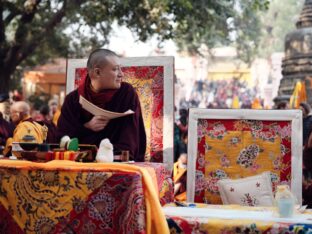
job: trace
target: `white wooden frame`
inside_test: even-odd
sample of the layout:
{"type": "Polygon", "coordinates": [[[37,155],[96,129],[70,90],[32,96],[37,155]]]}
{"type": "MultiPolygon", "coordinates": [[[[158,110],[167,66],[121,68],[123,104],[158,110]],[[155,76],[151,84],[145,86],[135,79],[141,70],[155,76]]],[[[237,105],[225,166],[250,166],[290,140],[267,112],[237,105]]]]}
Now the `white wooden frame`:
{"type": "MultiPolygon", "coordinates": [[[[140,66],[163,66],[164,70],[164,105],[163,109],[164,113],[163,122],[163,163],[165,163],[168,168],[173,169],[173,158],[174,126],[173,122],[174,108],[174,57],[161,56],[159,57],[136,57],[120,58],[120,62],[122,67],[140,66]]],[[[85,68],[87,63],[87,59],[69,59],[67,62],[66,89],[66,94],[74,90],[75,68],[85,68]]]]}
{"type": "Polygon", "coordinates": [[[291,190],[298,200],[299,204],[302,204],[302,114],[301,110],[262,110],[240,109],[207,109],[192,108],[189,112],[188,150],[187,179],[187,202],[194,202],[195,192],[195,175],[196,169],[197,147],[197,128],[199,119],[245,119],[250,120],[291,121],[291,150],[291,190]]]}

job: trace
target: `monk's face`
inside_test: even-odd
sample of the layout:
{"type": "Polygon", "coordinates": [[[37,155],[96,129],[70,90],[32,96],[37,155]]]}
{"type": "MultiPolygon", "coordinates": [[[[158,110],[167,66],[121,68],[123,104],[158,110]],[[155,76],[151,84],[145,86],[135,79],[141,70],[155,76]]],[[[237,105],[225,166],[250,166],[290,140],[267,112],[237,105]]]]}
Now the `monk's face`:
{"type": "Polygon", "coordinates": [[[114,56],[110,56],[106,58],[106,63],[101,66],[93,69],[93,76],[91,80],[92,84],[92,85],[96,90],[111,89],[119,89],[121,85],[122,80],[124,76],[123,71],[122,73],[119,61],[119,58],[114,56]]]}
{"type": "Polygon", "coordinates": [[[19,111],[13,107],[11,107],[10,112],[10,116],[13,123],[18,124],[21,120],[21,116],[19,111]]]}

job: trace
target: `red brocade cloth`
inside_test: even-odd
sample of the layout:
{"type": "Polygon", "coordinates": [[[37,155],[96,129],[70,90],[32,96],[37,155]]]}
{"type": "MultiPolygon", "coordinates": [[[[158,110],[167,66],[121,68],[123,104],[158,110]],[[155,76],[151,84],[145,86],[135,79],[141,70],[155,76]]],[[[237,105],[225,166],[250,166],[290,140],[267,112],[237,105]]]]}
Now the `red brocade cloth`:
{"type": "Polygon", "coordinates": [[[172,175],[172,171],[168,170],[164,165],[164,164],[160,163],[138,162],[138,163],[133,164],[137,166],[146,168],[152,177],[156,177],[155,180],[158,186],[159,198],[161,205],[163,206],[174,201],[174,196],[172,175]]]}
{"type": "Polygon", "coordinates": [[[151,165],[144,163],[129,165],[115,163],[111,164],[77,163],[56,160],[48,163],[31,163],[24,161],[17,161],[1,160],[0,173],[0,233],[150,233],[166,233],[165,218],[162,214],[157,196],[157,187],[161,188],[163,183],[167,180],[167,174],[162,164],[155,164],[151,165]],[[145,173],[141,174],[139,170],[146,170],[150,176],[145,173]],[[146,185],[146,176],[152,179],[146,185]],[[154,195],[148,192],[154,190],[154,195]],[[138,170],[136,166],[143,168],[138,170]]]}
{"type": "Polygon", "coordinates": [[[242,120],[228,119],[224,120],[214,119],[199,119],[197,129],[197,144],[198,152],[196,160],[195,202],[213,204],[222,204],[221,198],[217,184],[220,179],[231,178],[243,178],[261,173],[265,171],[270,171],[273,189],[274,190],[279,183],[290,184],[292,179],[291,166],[292,157],[291,156],[291,135],[292,129],[291,121],[242,120]]]}

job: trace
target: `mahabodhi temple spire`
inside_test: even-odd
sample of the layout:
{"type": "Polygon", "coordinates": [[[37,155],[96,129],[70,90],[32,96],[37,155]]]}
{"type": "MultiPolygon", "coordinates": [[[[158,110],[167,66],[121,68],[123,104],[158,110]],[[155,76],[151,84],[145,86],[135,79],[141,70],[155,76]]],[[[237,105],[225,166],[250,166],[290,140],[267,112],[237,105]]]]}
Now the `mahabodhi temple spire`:
{"type": "Polygon", "coordinates": [[[282,73],[283,77],[280,84],[279,91],[279,96],[291,95],[294,89],[295,85],[297,81],[301,81],[305,82],[308,100],[309,103],[312,104],[312,0],[306,0],[299,18],[296,24],[297,29],[287,34],[285,40],[285,56],[282,62],[282,73]]]}

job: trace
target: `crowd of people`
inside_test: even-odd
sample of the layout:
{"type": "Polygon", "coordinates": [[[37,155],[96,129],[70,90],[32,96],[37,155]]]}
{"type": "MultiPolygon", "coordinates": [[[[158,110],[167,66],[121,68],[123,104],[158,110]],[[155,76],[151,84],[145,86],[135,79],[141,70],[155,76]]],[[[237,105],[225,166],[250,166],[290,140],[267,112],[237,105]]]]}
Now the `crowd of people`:
{"type": "Polygon", "coordinates": [[[231,79],[229,80],[222,80],[210,81],[206,80],[202,81],[196,81],[189,100],[182,98],[179,105],[180,109],[186,108],[185,109],[193,107],[210,108],[221,108],[221,109],[234,107],[232,105],[240,105],[235,108],[251,108],[252,102],[256,97],[257,93],[255,88],[248,88],[247,81],[242,81],[238,79],[231,79]],[[237,104],[235,104],[235,100],[239,100],[237,104]]]}
{"type": "Polygon", "coordinates": [[[57,119],[60,113],[57,100],[50,100],[48,105],[44,105],[38,110],[33,109],[29,103],[24,101],[16,100],[10,98],[9,95],[2,94],[0,100],[0,105],[1,109],[0,114],[0,141],[1,153],[8,157],[11,153],[12,145],[13,142],[21,142],[25,140],[24,137],[27,136],[32,136],[34,141],[38,143],[48,142],[49,143],[57,143],[56,131],[56,127],[57,119]]]}

